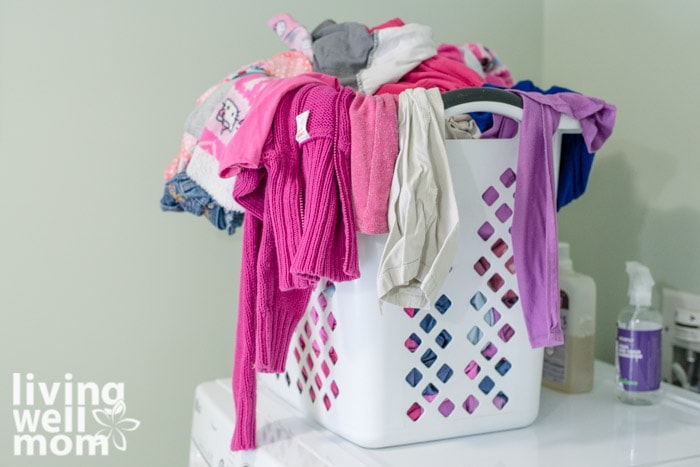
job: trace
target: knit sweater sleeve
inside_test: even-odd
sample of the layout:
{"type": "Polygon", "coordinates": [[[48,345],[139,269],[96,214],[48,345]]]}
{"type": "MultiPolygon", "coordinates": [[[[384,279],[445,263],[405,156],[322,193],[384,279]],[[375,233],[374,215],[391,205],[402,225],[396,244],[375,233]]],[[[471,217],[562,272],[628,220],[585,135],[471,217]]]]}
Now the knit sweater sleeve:
{"type": "Polygon", "coordinates": [[[240,287],[236,337],[235,357],[232,380],[232,386],[236,419],[234,433],[231,442],[231,450],[243,450],[256,448],[256,379],[253,364],[255,357],[256,311],[255,301],[257,280],[255,276],[257,252],[261,235],[262,223],[253,214],[247,214],[243,226],[243,259],[241,266],[240,287]]]}
{"type": "Polygon", "coordinates": [[[314,86],[306,89],[297,102],[296,113],[309,112],[306,128],[309,138],[300,143],[302,150],[302,171],[305,183],[304,190],[304,215],[302,236],[292,264],[292,274],[314,280],[324,277],[334,281],[348,281],[359,277],[359,270],[354,213],[352,206],[350,175],[350,132],[349,109],[354,93],[348,87],[338,91],[326,86],[314,86]]]}
{"type": "Polygon", "coordinates": [[[262,372],[280,372],[284,370],[289,341],[305,309],[315,282],[297,277],[291,273],[291,266],[302,237],[302,207],[300,202],[303,186],[300,174],[300,151],[289,143],[289,128],[292,102],[296,99],[294,94],[288,94],[280,102],[273,124],[273,136],[265,148],[262,161],[268,175],[265,184],[263,221],[264,225],[257,261],[257,294],[256,301],[257,319],[255,368],[262,372]]]}

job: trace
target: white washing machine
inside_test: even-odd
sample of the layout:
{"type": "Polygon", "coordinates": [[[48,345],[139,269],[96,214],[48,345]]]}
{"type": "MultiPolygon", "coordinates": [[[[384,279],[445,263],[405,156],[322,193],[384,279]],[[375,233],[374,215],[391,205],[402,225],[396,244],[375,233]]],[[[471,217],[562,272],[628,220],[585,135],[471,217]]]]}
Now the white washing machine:
{"type": "Polygon", "coordinates": [[[610,365],[596,361],[594,390],[588,394],[566,395],[543,388],[538,418],[533,424],[525,428],[382,449],[363,449],[324,429],[313,421],[306,418],[263,386],[258,389],[258,449],[250,452],[230,452],[229,447],[235,417],[229,379],[201,383],[196,389],[193,416],[190,467],[336,467],[424,465],[498,467],[551,467],[628,466],[699,467],[700,461],[700,395],[664,383],[662,402],[653,406],[626,406],[615,398],[614,368],[610,365]]]}

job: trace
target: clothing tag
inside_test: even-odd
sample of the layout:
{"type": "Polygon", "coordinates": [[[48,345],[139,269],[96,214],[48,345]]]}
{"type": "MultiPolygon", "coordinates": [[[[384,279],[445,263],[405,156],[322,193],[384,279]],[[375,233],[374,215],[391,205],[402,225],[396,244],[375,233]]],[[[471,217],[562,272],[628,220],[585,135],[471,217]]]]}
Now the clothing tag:
{"type": "Polygon", "coordinates": [[[297,142],[301,143],[309,139],[310,137],[306,127],[309,114],[309,110],[307,110],[302,113],[296,116],[296,122],[297,128],[295,137],[297,142]]]}

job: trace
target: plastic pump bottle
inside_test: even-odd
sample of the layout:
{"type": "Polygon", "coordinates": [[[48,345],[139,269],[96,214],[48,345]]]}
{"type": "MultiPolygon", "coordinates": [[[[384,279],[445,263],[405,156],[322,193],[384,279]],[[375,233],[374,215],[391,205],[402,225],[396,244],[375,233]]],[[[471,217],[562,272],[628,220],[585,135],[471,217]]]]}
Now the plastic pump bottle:
{"type": "Polygon", "coordinates": [[[658,402],[660,394],[661,372],[661,345],[663,321],[661,313],[651,307],[651,298],[654,282],[648,268],[637,262],[626,262],[626,270],[629,276],[629,305],[618,314],[617,325],[616,360],[617,386],[617,395],[622,402],[634,405],[648,405],[658,402]]]}
{"type": "Polygon", "coordinates": [[[569,252],[570,248],[569,243],[559,242],[559,275],[561,322],[564,339],[564,344],[556,347],[547,347],[544,352],[542,384],[546,387],[565,393],[584,393],[592,390],[594,377],[595,326],[596,308],[596,287],[592,278],[574,271],[569,252]]]}

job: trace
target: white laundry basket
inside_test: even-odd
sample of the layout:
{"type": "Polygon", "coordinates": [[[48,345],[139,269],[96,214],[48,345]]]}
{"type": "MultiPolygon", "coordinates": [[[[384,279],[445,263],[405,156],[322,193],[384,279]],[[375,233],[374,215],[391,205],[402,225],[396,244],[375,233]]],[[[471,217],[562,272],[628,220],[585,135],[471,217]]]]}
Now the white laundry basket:
{"type": "MultiPolygon", "coordinates": [[[[510,232],[513,209],[518,143],[517,139],[447,140],[446,145],[460,216],[460,240],[457,255],[437,301],[431,309],[405,309],[389,304],[378,305],[376,286],[377,269],[387,235],[358,235],[358,244],[361,279],[336,284],[322,281],[312,296],[307,311],[291,340],[285,374],[258,376],[261,384],[335,433],[363,447],[376,448],[516,428],[531,424],[538,415],[543,350],[530,348],[513,263],[513,250],[510,232]]],[[[446,109],[446,117],[459,113],[481,111],[498,113],[520,121],[523,109],[503,102],[479,101],[453,105],[446,109]]],[[[579,123],[564,117],[554,141],[557,168],[561,132],[577,131],[579,123]]],[[[473,90],[486,98],[502,100],[504,91],[479,89],[473,90]]],[[[463,94],[453,95],[451,99],[464,100],[463,94]]],[[[475,96],[467,91],[466,100],[475,96]]]]}

